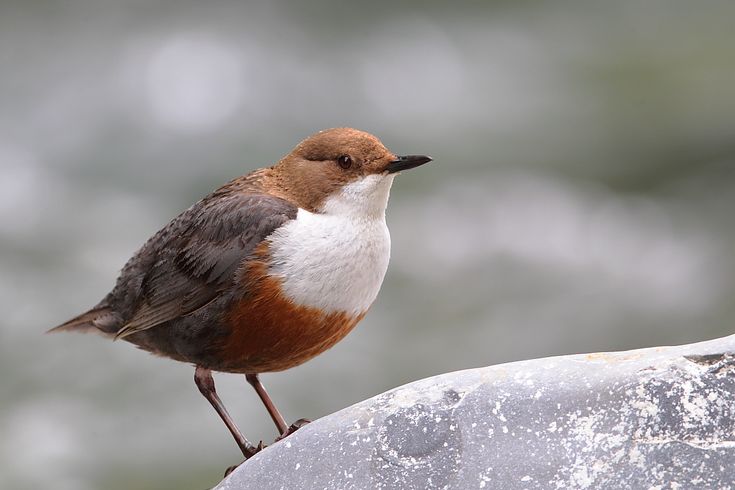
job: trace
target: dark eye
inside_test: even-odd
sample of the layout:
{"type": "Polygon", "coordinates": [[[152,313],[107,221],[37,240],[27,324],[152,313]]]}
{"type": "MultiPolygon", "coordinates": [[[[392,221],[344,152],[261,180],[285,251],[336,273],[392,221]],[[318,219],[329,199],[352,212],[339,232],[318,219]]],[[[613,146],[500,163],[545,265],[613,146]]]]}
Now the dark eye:
{"type": "Polygon", "coordinates": [[[342,155],[337,159],[339,166],[343,169],[349,169],[352,165],[352,158],[348,155],[342,155]]]}

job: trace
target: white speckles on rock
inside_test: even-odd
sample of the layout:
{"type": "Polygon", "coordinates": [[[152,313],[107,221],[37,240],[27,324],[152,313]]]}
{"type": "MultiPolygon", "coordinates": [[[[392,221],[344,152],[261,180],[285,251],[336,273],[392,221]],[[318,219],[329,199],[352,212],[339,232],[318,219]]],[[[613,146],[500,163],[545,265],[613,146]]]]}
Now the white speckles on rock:
{"type": "Polygon", "coordinates": [[[309,424],[285,440],[266,449],[241,466],[218,486],[219,490],[297,488],[354,489],[453,489],[476,488],[496,489],[587,488],[734,488],[735,480],[735,336],[699,344],[608,354],[593,354],[527,361],[447,374],[403,386],[309,424]],[[300,471],[281,471],[290,467],[300,471]]]}

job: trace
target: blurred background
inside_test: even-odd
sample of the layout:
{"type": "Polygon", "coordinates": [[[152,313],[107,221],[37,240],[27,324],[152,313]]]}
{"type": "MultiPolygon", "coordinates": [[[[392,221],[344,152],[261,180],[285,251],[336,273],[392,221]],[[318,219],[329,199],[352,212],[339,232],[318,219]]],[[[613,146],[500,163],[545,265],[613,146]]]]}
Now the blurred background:
{"type": "MultiPolygon", "coordinates": [[[[726,1],[507,2],[284,2],[1,1],[0,13],[0,457],[1,489],[201,489],[216,483],[226,467],[240,461],[240,453],[216,415],[194,386],[192,368],[90,335],[43,336],[44,331],[95,304],[111,288],[122,264],[146,239],[180,211],[227,180],[277,160],[303,138],[324,127],[351,126],[375,133],[396,153],[430,153],[436,162],[397,178],[388,212],[394,252],[384,287],[370,314],[349,337],[323,356],[289,372],[262,376],[287,419],[317,418],[398,385],[443,372],[543,356],[693,342],[732,333],[735,326],[735,56],[735,3],[726,1]]],[[[218,375],[218,391],[249,439],[271,441],[277,434],[243,376],[218,375]]]]}

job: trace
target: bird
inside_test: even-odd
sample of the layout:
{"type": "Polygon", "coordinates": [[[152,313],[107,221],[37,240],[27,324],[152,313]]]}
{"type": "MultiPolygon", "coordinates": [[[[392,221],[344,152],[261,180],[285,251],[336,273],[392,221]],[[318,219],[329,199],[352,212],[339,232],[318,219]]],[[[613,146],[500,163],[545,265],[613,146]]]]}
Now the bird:
{"type": "Polygon", "coordinates": [[[112,339],[127,341],[150,353],[193,365],[195,384],[225,424],[247,461],[265,446],[253,444],[240,432],[217,393],[212,372],[243,374],[261,400],[279,432],[278,442],[309,421],[302,419],[289,426],[260,381],[259,374],[286,370],[308,361],[343,339],[363,318],[379,293],[389,263],[391,242],[384,214],[395,175],[433,160],[426,155],[395,155],[373,134],[351,128],[332,128],[310,135],[274,165],[253,171],[226,183],[178,215],[152,237],[125,263],[112,290],[94,307],[48,332],[95,332],[112,339]]]}

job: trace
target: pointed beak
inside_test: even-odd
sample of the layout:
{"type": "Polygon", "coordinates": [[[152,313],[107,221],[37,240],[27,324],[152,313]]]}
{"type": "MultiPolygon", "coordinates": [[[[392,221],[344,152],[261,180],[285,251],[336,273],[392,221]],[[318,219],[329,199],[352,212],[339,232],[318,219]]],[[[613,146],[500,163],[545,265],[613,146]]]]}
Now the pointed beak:
{"type": "Polygon", "coordinates": [[[398,156],[397,159],[391,162],[387,165],[386,170],[389,173],[395,173],[404,170],[411,169],[432,161],[432,157],[421,155],[407,155],[405,156],[398,156]]]}

